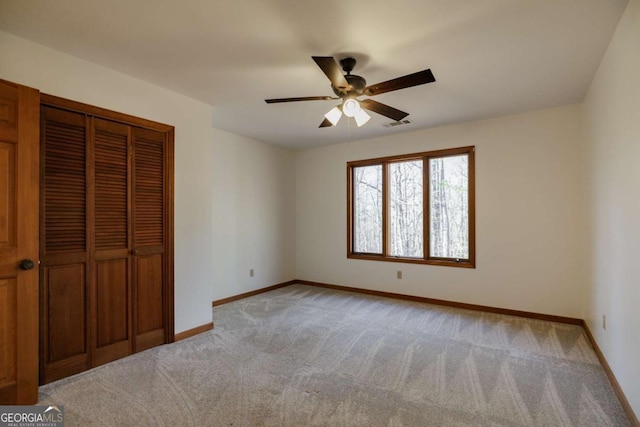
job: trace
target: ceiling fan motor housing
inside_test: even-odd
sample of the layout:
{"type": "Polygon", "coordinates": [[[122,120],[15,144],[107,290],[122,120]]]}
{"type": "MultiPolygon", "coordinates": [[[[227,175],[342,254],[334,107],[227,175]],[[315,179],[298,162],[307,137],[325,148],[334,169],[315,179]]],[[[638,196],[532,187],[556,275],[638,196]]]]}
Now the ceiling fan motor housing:
{"type": "Polygon", "coordinates": [[[350,87],[348,91],[346,91],[343,89],[337,88],[332,85],[332,88],[335,94],[340,97],[355,97],[361,95],[363,91],[366,86],[366,81],[363,77],[355,75],[346,75],[344,76],[350,87]]]}
{"type": "Polygon", "coordinates": [[[345,73],[344,77],[350,87],[346,92],[344,89],[337,88],[332,85],[332,88],[335,94],[340,97],[355,97],[361,95],[366,85],[366,81],[363,77],[351,74],[351,72],[354,68],[356,64],[356,60],[351,57],[340,59],[340,64],[345,73]]]}

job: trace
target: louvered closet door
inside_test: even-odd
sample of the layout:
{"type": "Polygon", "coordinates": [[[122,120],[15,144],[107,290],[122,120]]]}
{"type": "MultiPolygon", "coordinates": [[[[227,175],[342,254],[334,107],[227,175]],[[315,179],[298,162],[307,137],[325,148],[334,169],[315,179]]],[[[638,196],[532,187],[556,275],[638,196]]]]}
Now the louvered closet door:
{"type": "Polygon", "coordinates": [[[165,306],[166,287],[165,216],[165,177],[166,145],[164,133],[138,128],[133,128],[133,173],[134,177],[133,206],[134,217],[133,226],[134,262],[133,275],[135,283],[134,300],[134,318],[135,352],[166,343],[165,306]]]}
{"type": "Polygon", "coordinates": [[[44,384],[173,340],[173,127],[65,100],[43,94],[41,113],[41,180],[40,255],[42,263],[40,271],[40,383],[44,384]]]}
{"type": "Polygon", "coordinates": [[[88,299],[88,277],[87,192],[86,116],[80,114],[44,107],[41,111],[41,216],[41,320],[41,350],[40,363],[41,383],[45,383],[83,371],[90,367],[88,299]]]}
{"type": "Polygon", "coordinates": [[[93,284],[92,303],[94,337],[94,367],[128,355],[132,353],[131,308],[131,299],[129,207],[129,157],[130,127],[119,123],[93,118],[93,146],[94,184],[93,205],[94,225],[93,284]]]}

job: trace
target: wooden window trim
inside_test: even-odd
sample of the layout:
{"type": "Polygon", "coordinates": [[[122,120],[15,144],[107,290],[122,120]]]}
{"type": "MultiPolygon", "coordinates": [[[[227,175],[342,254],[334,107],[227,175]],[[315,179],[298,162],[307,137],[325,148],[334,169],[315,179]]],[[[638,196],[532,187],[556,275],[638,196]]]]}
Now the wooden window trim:
{"type": "Polygon", "coordinates": [[[347,258],[353,259],[435,265],[465,268],[475,268],[476,264],[475,237],[475,145],[457,148],[437,150],[433,151],[384,157],[347,162],[347,258]],[[469,166],[468,176],[469,232],[469,258],[458,261],[448,258],[430,257],[429,253],[430,243],[429,220],[430,216],[429,171],[428,163],[429,159],[459,155],[468,154],[469,166]],[[423,258],[408,258],[387,255],[389,251],[388,245],[389,239],[389,211],[388,168],[390,163],[420,159],[426,163],[423,169],[425,186],[423,192],[423,222],[424,244],[423,258]],[[383,224],[383,254],[361,253],[353,252],[354,236],[354,196],[355,192],[353,176],[353,168],[373,165],[382,165],[383,183],[382,192],[383,204],[382,208],[383,224]]]}

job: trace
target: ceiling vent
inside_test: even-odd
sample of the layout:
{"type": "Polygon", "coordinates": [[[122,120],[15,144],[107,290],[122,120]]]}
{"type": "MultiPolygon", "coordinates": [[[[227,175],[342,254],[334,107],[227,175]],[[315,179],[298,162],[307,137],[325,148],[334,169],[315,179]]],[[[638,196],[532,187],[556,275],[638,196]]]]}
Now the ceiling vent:
{"type": "Polygon", "coordinates": [[[413,123],[408,119],[404,119],[400,121],[395,121],[385,124],[383,124],[383,127],[387,128],[399,126],[403,125],[407,125],[413,123]]]}

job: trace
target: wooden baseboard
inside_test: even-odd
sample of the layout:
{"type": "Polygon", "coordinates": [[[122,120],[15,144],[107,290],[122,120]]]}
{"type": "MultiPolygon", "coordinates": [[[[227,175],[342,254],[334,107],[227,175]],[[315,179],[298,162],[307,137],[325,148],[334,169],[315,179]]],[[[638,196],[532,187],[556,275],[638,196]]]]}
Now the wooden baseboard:
{"type": "Polygon", "coordinates": [[[611,384],[613,389],[617,396],[631,424],[632,427],[640,427],[640,422],[624,393],[604,355],[598,345],[586,322],[583,322],[583,327],[590,342],[611,384]]]}
{"type": "Polygon", "coordinates": [[[292,280],[285,282],[259,289],[229,297],[213,301],[212,303],[212,307],[218,306],[224,304],[242,299],[284,287],[297,283],[299,282],[295,280],[292,280]]]}
{"type": "Polygon", "coordinates": [[[211,322],[206,324],[198,326],[194,328],[175,334],[175,341],[180,341],[210,330],[214,329],[214,324],[215,323],[211,322]]]}
{"type": "Polygon", "coordinates": [[[319,287],[371,295],[425,303],[486,312],[515,316],[561,323],[579,325],[583,325],[584,321],[581,319],[516,310],[507,309],[466,303],[444,300],[380,291],[336,285],[315,282],[303,280],[297,280],[296,283],[319,287]]]}

